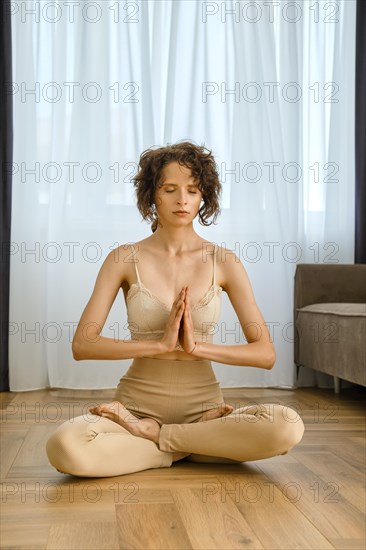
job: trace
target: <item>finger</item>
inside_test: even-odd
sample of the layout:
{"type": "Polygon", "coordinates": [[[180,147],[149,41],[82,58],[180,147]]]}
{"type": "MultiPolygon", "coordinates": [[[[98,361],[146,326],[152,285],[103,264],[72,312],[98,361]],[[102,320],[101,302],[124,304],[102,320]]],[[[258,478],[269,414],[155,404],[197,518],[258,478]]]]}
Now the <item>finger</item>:
{"type": "Polygon", "coordinates": [[[175,312],[174,313],[174,319],[180,321],[184,312],[184,303],[182,302],[179,307],[178,305],[177,308],[175,312]]]}
{"type": "Polygon", "coordinates": [[[191,313],[191,309],[189,303],[189,302],[185,304],[184,319],[187,321],[191,322],[192,320],[191,313]]]}
{"type": "Polygon", "coordinates": [[[180,301],[184,302],[184,293],[183,295],[184,289],[182,289],[177,296],[173,303],[173,306],[178,305],[180,301]]]}
{"type": "Polygon", "coordinates": [[[184,287],[182,287],[175,300],[176,301],[180,299],[178,298],[183,298],[185,290],[184,287]]]}
{"type": "Polygon", "coordinates": [[[186,293],[186,302],[190,308],[190,295],[189,288],[187,285],[186,290],[187,288],[186,293]]]}
{"type": "Polygon", "coordinates": [[[181,291],[183,303],[185,303],[186,299],[186,287],[184,286],[181,291]]]}
{"type": "Polygon", "coordinates": [[[183,308],[183,306],[182,305],[173,309],[170,315],[170,319],[174,321],[175,320],[180,318],[182,314],[183,308]]]}
{"type": "Polygon", "coordinates": [[[182,304],[182,301],[178,298],[173,302],[173,304],[171,309],[172,311],[179,308],[181,302],[182,304]]]}

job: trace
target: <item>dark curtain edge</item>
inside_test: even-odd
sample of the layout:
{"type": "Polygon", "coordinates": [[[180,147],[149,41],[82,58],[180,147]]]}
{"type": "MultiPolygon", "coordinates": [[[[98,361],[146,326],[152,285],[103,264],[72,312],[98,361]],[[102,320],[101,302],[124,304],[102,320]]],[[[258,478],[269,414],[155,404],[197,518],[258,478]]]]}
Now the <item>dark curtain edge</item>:
{"type": "Polygon", "coordinates": [[[365,159],[366,143],[366,38],[366,4],[365,0],[357,0],[356,21],[356,53],[355,76],[355,250],[354,263],[366,263],[366,163],[365,159]]]}
{"type": "Polygon", "coordinates": [[[0,312],[1,318],[0,385],[0,391],[9,391],[9,342],[8,338],[9,316],[10,265],[9,248],[8,244],[11,239],[11,216],[12,194],[12,176],[9,167],[12,162],[13,154],[13,103],[11,94],[6,94],[6,83],[12,82],[12,44],[10,0],[2,0],[0,11],[1,18],[0,22],[1,28],[0,72],[1,84],[0,99],[1,157],[1,224],[1,258],[0,267],[1,289],[0,312]]]}

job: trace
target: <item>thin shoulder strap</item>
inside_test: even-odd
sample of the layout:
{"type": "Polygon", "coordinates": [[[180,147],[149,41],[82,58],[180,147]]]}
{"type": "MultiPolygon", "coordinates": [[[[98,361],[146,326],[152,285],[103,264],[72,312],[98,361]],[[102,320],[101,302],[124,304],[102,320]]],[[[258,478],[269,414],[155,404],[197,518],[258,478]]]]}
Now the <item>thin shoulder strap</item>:
{"type": "Polygon", "coordinates": [[[218,247],[215,243],[215,247],[213,257],[213,285],[216,286],[216,255],[218,247]]]}
{"type": "Polygon", "coordinates": [[[134,244],[131,244],[131,245],[133,252],[133,262],[135,266],[135,269],[137,277],[139,283],[141,283],[141,282],[138,270],[137,265],[138,260],[136,254],[136,249],[134,244]]]}

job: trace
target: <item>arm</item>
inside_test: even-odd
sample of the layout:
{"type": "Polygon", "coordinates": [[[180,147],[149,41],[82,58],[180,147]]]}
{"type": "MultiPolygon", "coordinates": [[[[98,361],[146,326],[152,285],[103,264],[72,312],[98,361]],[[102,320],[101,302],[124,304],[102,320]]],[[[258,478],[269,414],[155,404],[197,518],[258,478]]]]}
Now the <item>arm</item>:
{"type": "Polygon", "coordinates": [[[182,296],[178,295],[174,303],[166,332],[161,341],[146,341],[118,340],[101,336],[102,330],[122,282],[126,280],[126,269],[127,257],[130,257],[130,251],[128,247],[121,245],[120,250],[121,254],[116,255],[114,251],[110,252],[103,264],[98,274],[92,295],[83,312],[72,342],[72,354],[76,361],[89,359],[118,360],[153,355],[170,351],[174,348],[178,335],[180,321],[184,308],[182,296]],[[116,256],[121,259],[116,262],[116,256]]]}
{"type": "Polygon", "coordinates": [[[222,286],[227,293],[240,322],[241,327],[248,343],[236,345],[225,345],[197,342],[193,355],[203,359],[207,359],[227,364],[242,366],[249,366],[271,370],[276,360],[276,354],[274,346],[262,315],[256,303],[250,282],[245,269],[234,253],[229,253],[224,249],[224,262],[220,262],[220,268],[222,275],[222,286]]]}

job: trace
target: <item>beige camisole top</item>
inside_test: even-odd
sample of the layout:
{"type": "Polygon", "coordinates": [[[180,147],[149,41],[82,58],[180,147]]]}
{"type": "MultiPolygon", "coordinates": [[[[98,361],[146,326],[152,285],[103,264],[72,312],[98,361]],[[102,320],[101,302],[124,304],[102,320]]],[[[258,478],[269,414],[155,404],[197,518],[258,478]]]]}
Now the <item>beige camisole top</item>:
{"type": "MultiPolygon", "coordinates": [[[[126,297],[128,328],[131,334],[131,340],[160,340],[163,336],[171,308],[154,295],[141,281],[137,266],[137,262],[134,261],[137,279],[136,283],[131,284],[126,297]]],[[[212,343],[213,336],[218,330],[217,324],[221,311],[221,301],[222,287],[216,284],[216,262],[217,246],[216,244],[213,256],[213,276],[211,285],[203,297],[194,305],[191,304],[191,314],[194,327],[194,337],[197,342],[207,342],[212,343]]],[[[184,351],[177,339],[175,350],[184,351]]]]}

